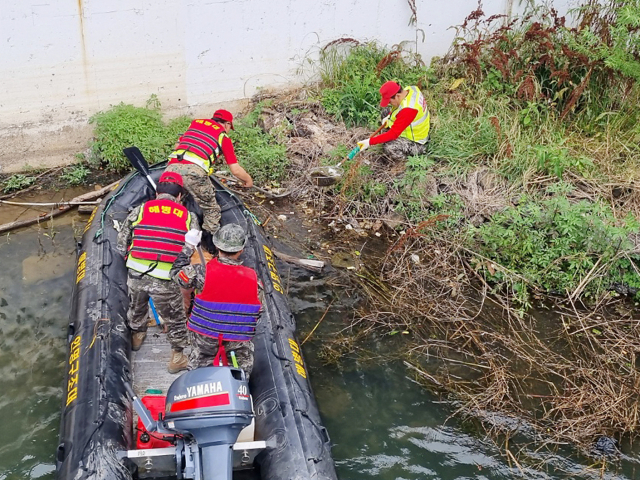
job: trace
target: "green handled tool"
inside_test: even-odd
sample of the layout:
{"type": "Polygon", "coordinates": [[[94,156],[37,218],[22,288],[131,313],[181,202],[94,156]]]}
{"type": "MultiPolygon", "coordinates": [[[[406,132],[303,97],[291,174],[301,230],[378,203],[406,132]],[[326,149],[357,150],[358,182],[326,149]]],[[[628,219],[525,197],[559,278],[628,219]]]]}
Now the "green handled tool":
{"type": "MultiPolygon", "coordinates": [[[[343,177],[344,171],[341,166],[345,161],[354,159],[357,154],[362,150],[357,146],[351,150],[347,156],[334,166],[323,166],[312,168],[309,173],[314,183],[319,186],[329,186],[334,184],[343,177]]],[[[386,124],[386,120],[373,134],[372,137],[378,134],[386,124]]]]}
{"type": "Polygon", "coordinates": [[[231,351],[230,354],[232,361],[232,363],[235,368],[239,368],[239,366],[236,358],[235,351],[231,351]]]}

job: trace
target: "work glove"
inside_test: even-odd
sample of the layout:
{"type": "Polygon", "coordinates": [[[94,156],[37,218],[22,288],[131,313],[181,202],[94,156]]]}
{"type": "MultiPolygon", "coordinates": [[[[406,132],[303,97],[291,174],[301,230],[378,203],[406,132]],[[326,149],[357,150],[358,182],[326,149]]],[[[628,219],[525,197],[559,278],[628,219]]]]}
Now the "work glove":
{"type": "Polygon", "coordinates": [[[390,119],[390,115],[388,115],[384,117],[381,122],[381,126],[382,124],[383,126],[387,124],[387,123],[390,119]]]}
{"type": "Polygon", "coordinates": [[[368,137],[367,139],[357,142],[358,147],[360,147],[360,150],[361,152],[369,148],[370,144],[370,140],[368,137]]]}
{"type": "Polygon", "coordinates": [[[185,243],[193,247],[197,247],[200,243],[201,242],[202,232],[201,230],[191,229],[185,235],[185,243]]]}

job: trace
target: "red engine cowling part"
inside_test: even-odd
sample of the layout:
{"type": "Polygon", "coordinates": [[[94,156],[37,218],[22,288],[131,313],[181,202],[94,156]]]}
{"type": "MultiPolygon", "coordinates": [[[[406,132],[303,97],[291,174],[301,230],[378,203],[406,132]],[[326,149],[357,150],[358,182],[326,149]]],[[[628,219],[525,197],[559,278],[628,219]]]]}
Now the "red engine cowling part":
{"type": "MultiPolygon", "coordinates": [[[[136,448],[139,449],[162,448],[173,446],[170,442],[160,439],[161,436],[156,432],[149,434],[146,430],[140,419],[138,419],[137,427],[136,448]],[[143,441],[148,437],[148,441],[143,441]]],[[[166,397],[162,395],[149,395],[142,397],[141,401],[150,412],[154,420],[157,420],[159,413],[163,413],[165,409],[166,397]]]]}

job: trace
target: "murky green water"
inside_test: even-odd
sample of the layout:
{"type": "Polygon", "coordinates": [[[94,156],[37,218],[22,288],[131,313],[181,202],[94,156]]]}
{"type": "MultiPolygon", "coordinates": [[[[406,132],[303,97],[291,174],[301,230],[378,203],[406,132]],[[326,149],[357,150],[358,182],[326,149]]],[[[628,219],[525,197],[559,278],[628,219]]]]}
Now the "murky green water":
{"type": "MultiPolygon", "coordinates": [[[[601,477],[598,471],[588,470],[588,460],[572,457],[570,449],[558,454],[528,451],[544,467],[540,469],[514,468],[492,444],[449,417],[455,409],[452,405],[429,394],[411,380],[409,372],[398,362],[381,365],[361,364],[350,358],[338,367],[324,367],[316,355],[321,342],[350,320],[350,298],[342,298],[333,304],[330,312],[304,348],[313,386],[327,427],[334,443],[333,453],[341,480],[478,479],[589,479],[593,478],[640,479],[639,455],[627,452],[613,471],[601,477]]],[[[54,453],[56,449],[64,372],[65,340],[75,262],[74,228],[67,222],[53,231],[29,231],[0,237],[0,258],[2,262],[0,281],[0,480],[54,479],[54,453]]],[[[345,292],[327,287],[324,281],[300,269],[282,266],[281,275],[287,279],[290,297],[302,332],[308,332],[322,316],[331,298],[338,298],[345,292]]]]}
{"type": "MultiPolygon", "coordinates": [[[[523,451],[537,468],[518,467],[508,461],[504,454],[488,440],[479,434],[473,425],[466,426],[451,418],[456,405],[439,399],[414,382],[409,371],[399,362],[383,364],[364,364],[348,357],[337,367],[323,367],[317,353],[323,340],[332,338],[333,332],[343,329],[352,318],[350,300],[336,300],[320,326],[303,348],[320,409],[334,444],[333,453],[340,480],[406,480],[439,479],[443,480],[490,479],[640,479],[640,455],[637,448],[623,447],[625,452],[615,466],[603,474],[596,468],[589,468],[592,462],[576,455],[572,449],[565,447],[556,452],[538,451],[535,443],[523,451]]],[[[290,274],[284,265],[280,276],[291,279],[288,287],[294,311],[298,320],[300,341],[316,325],[332,299],[344,297],[344,289],[330,290],[322,280],[311,279],[312,274],[293,267],[290,274]]],[[[396,348],[399,337],[385,337],[369,346],[371,350],[396,348]]],[[[511,450],[517,454],[519,446],[532,443],[532,439],[522,438],[511,441],[511,450]]]]}
{"type": "Polygon", "coordinates": [[[53,230],[29,231],[4,235],[0,239],[0,404],[0,480],[52,478],[55,467],[54,456],[57,444],[64,372],[63,364],[66,353],[65,337],[68,320],[75,259],[75,245],[73,228],[66,220],[67,225],[57,227],[53,230]]]}

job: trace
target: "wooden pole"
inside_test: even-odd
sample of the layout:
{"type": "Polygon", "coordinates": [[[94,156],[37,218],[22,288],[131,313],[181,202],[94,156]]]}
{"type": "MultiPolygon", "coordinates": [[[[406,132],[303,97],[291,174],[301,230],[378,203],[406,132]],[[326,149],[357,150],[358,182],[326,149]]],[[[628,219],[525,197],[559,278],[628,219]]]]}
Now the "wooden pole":
{"type": "Polygon", "coordinates": [[[322,271],[325,262],[318,260],[297,258],[272,249],[274,255],[282,260],[286,262],[295,264],[302,267],[312,271],[318,272],[322,271]]]}

